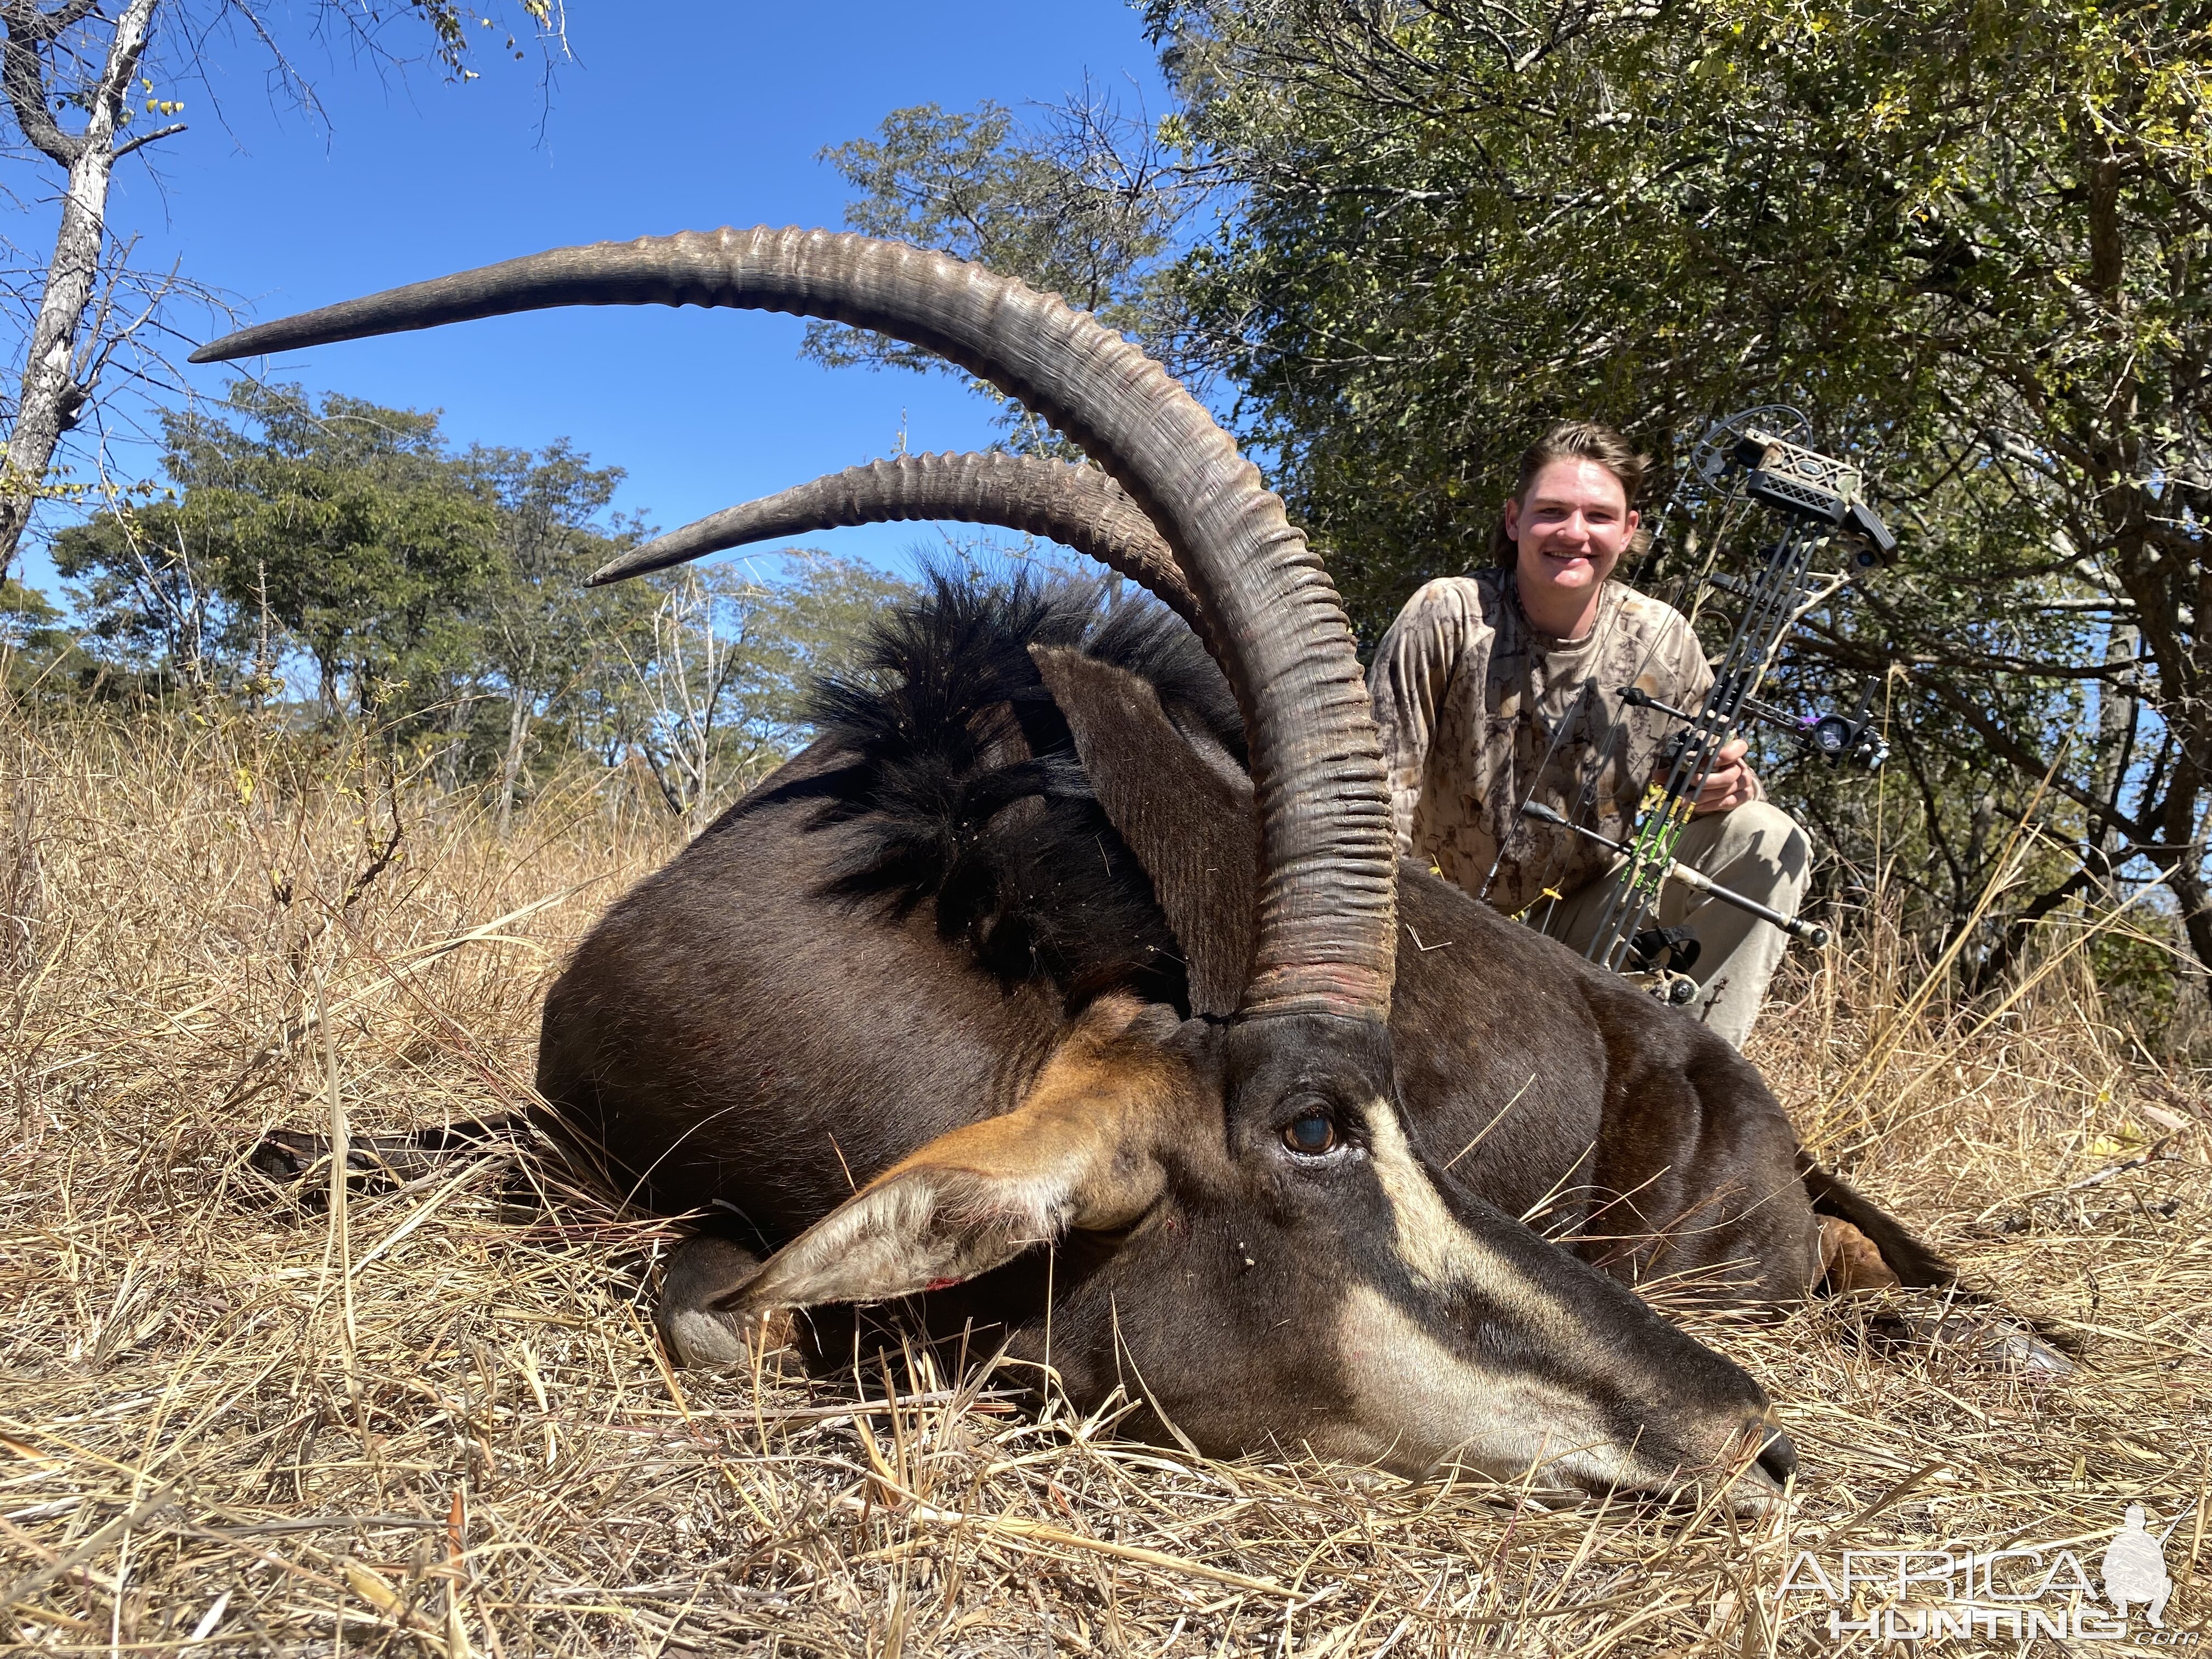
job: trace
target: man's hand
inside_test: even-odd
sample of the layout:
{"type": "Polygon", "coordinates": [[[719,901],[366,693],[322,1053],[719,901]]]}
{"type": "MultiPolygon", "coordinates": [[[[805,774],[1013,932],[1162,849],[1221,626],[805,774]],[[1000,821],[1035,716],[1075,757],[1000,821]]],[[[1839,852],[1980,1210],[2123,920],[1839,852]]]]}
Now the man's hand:
{"type": "MultiPolygon", "coordinates": [[[[1742,758],[1748,750],[1748,742],[1740,738],[1725,744],[1718,752],[1694,803],[1692,817],[1729,810],[1759,798],[1757,780],[1742,758]]],[[[1665,768],[1654,769],[1654,781],[1664,783],[1665,768]]]]}

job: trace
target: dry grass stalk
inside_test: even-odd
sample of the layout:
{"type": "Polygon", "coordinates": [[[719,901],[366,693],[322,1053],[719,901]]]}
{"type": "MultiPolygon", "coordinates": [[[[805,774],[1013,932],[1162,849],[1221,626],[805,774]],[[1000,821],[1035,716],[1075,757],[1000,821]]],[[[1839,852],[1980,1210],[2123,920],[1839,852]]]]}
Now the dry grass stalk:
{"type": "Polygon", "coordinates": [[[0,726],[1,797],[36,806],[11,828],[10,869],[37,871],[0,987],[9,1134],[0,1208],[0,1599],[9,1640],[51,1653],[592,1653],[1382,1655],[1831,1652],[1821,1603],[1778,1591],[1797,1550],[2060,1541],[2094,1560],[2130,1501],[2172,1519],[2171,1628],[2203,1620],[2212,1299],[2204,1097],[2191,1081],[2129,1070],[2076,954],[1980,1031],[1956,1029],[1879,989],[1911,981],[1893,933],[1803,964],[1754,1051],[1804,1125],[1853,1077],[1879,1130],[1836,1145],[1850,1174],[2016,1306],[2081,1339],[2090,1364],[2040,1383],[1942,1348],[1888,1352],[1869,1336],[1880,1304],[1812,1307],[1776,1324],[1706,1323],[1702,1333],[1769,1384],[1806,1458],[1796,1512],[1754,1528],[1716,1514],[1618,1503],[1547,1510],[1479,1479],[1411,1486],[1303,1459],[1219,1466],[1115,1440],[1117,1413],[1012,1408],[1007,1377],[941,1376],[921,1355],[870,1375],[866,1397],[765,1368],[749,1376],[671,1373],[647,1332],[655,1259],[671,1234],[530,1164],[543,1197],[519,1208],[494,1157],[317,1212],[261,1182],[240,1157],[268,1126],[359,1136],[516,1110],[527,1103],[536,1006],[547,975],[607,899],[674,849],[667,827],[602,807],[584,780],[542,800],[505,843],[462,801],[412,800],[392,864],[354,893],[382,842],[356,777],[287,772],[275,740],[222,726],[30,729],[0,726]]]}

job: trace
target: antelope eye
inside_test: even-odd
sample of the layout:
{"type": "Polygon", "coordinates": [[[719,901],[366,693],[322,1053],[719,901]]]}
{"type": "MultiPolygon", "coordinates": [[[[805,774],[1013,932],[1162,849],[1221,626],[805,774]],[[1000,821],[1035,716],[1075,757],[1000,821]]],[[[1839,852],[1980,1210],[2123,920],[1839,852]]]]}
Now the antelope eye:
{"type": "Polygon", "coordinates": [[[1308,1157],[1324,1155],[1338,1145],[1337,1126],[1330,1115],[1320,1110],[1312,1110],[1303,1114],[1287,1123],[1281,1132],[1282,1143],[1291,1152],[1308,1157]]]}

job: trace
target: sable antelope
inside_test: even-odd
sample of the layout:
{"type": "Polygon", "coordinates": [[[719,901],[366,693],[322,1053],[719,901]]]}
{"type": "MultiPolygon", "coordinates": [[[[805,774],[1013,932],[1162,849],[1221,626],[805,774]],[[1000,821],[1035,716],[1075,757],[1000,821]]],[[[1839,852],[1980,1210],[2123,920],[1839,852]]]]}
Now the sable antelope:
{"type": "MultiPolygon", "coordinates": [[[[1012,393],[1081,443],[1161,532],[1233,695],[1234,717],[1188,635],[1120,611],[1079,627],[1064,604],[1017,592],[1036,617],[993,635],[1041,647],[1029,672],[988,673],[1006,652],[935,653],[952,677],[906,674],[852,702],[841,739],[816,744],[611,910],[548,995],[539,1090],[653,1205],[732,1206],[775,1251],[765,1264],[710,1236],[671,1266],[663,1328],[702,1349],[764,1311],[912,1296],[994,1318],[1015,1355],[1049,1359],[1076,1400],[1140,1395],[1134,1428],[1227,1455],[1284,1443],[1419,1473],[1447,1458],[1590,1490],[1674,1491],[1708,1479],[1761,1508],[1795,1465],[1755,1382],[1652,1313],[1620,1280],[1548,1243],[1447,1171],[1448,1150],[1404,1106],[1409,1056],[1482,1055],[1480,1038],[1394,1046],[1399,884],[1379,763],[1348,624],[1321,565],[1224,433],[1139,349],[1057,300],[946,257],[847,234],[759,228],[561,250],[431,281],[241,331],[194,355],[209,362],[566,303],[684,303],[784,310],[872,327],[934,349],[1012,393]],[[1000,929],[946,936],[957,893],[917,894],[909,874],[957,866],[908,834],[917,824],[978,826],[1025,858],[1036,892],[1086,902],[1066,832],[1096,819],[1106,911],[1127,896],[1109,818],[1076,759],[1085,724],[1042,687],[1048,673],[1096,708],[1142,685],[1139,722],[1208,766],[1245,815],[1161,890],[1226,871],[1244,906],[1223,941],[1190,951],[1179,1006],[1151,940],[1029,935],[1030,973],[994,971],[1000,929]],[[961,712],[930,727],[949,752],[915,764],[879,716],[924,710],[961,712]]],[[[1514,1086],[1497,1079],[1474,1114],[1496,1116],[1514,1086]]],[[[963,620],[951,593],[930,627],[963,620]]],[[[1698,1042],[1682,1020],[1678,1069],[1698,1042]]],[[[1049,903],[1007,920],[1048,923],[1049,903]]]]}
{"type": "MultiPolygon", "coordinates": [[[[1672,1013],[1409,860],[1399,871],[1402,932],[1390,1023],[1403,1103],[1431,1144],[1473,1148],[1454,1172],[1480,1196],[1522,1214],[1541,1204],[1588,1258],[1645,1283],[1663,1272],[1692,1295],[1782,1305],[1821,1279],[1835,1288],[1955,1286],[1956,1270],[1804,1152],[1756,1070],[1711,1034],[1686,1032],[1672,1013]]],[[[1202,635],[1206,621],[1167,544],[1127,495],[1097,469],[1013,456],[945,453],[872,461],[707,516],[615,559],[590,578],[599,586],[745,544],[832,527],[906,519],[996,524],[1051,538],[1136,579],[1202,635]]],[[[1238,770],[1204,765],[1205,739],[1186,737],[1152,709],[1164,690],[1094,657],[1079,672],[1050,650],[1039,661],[1111,830],[1137,854],[1133,903],[1156,896],[1175,939],[1239,939],[1250,890],[1249,782],[1238,770]],[[1146,808],[1161,799],[1179,805],[1170,815],[1146,808]]],[[[1175,988],[1177,1000],[1210,1012],[1216,1004],[1202,985],[1175,988]]],[[[1237,744],[1238,733],[1224,726],[1212,732],[1215,756],[1237,744]]],[[[931,654],[910,641],[887,647],[904,662],[931,654]]],[[[982,607],[1005,629],[1021,606],[982,607]]]]}

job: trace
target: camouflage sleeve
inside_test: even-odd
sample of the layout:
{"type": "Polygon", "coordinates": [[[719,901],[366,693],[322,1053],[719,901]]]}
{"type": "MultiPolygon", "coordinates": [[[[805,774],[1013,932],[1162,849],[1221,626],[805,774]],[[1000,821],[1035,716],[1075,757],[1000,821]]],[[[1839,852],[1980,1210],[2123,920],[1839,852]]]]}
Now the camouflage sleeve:
{"type": "Polygon", "coordinates": [[[1714,677],[1700,641],[1685,617],[1670,609],[1667,613],[1666,627],[1671,637],[1662,642],[1654,656],[1668,664],[1674,680],[1674,694],[1668,699],[1685,709],[1695,709],[1710,692],[1714,677]]]}
{"type": "Polygon", "coordinates": [[[1378,644],[1370,672],[1371,704],[1386,768],[1395,842],[1400,856],[1412,855],[1414,813],[1423,785],[1440,701],[1455,668],[1462,641],[1462,610],[1443,582],[1431,582],[1411,599],[1378,644]]]}

